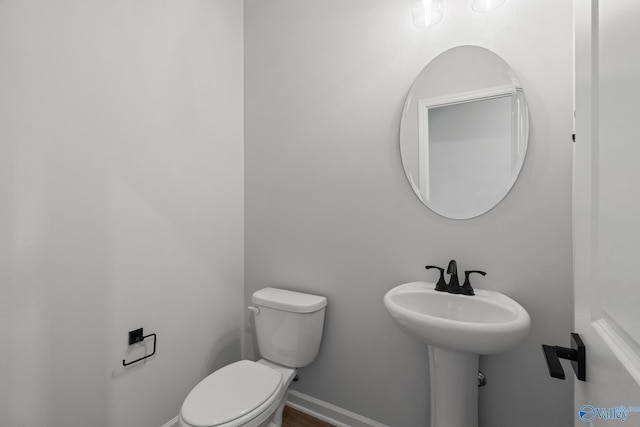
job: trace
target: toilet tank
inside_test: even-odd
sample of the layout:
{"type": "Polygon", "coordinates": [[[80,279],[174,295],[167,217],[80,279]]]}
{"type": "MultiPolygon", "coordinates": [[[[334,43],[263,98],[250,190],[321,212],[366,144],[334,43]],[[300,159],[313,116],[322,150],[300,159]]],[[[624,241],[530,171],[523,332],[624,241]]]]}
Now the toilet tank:
{"type": "Polygon", "coordinates": [[[264,288],[254,293],[252,297],[252,303],[259,309],[254,311],[258,348],[262,358],[287,367],[296,368],[303,367],[311,363],[317,356],[322,338],[325,310],[327,303],[326,297],[274,288],[264,288]]]}

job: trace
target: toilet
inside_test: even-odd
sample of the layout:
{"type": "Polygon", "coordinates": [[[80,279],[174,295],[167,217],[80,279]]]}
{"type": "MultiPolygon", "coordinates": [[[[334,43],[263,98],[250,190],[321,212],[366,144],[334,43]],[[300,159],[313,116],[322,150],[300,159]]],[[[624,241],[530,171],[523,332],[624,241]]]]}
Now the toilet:
{"type": "Polygon", "coordinates": [[[178,418],[180,427],[281,427],[283,411],[291,381],[295,378],[298,368],[308,365],[317,357],[321,341],[327,297],[274,288],[263,288],[252,295],[253,306],[248,307],[254,314],[258,349],[262,359],[256,362],[243,360],[228,365],[214,372],[200,382],[188,395],[183,404],[178,418]]]}

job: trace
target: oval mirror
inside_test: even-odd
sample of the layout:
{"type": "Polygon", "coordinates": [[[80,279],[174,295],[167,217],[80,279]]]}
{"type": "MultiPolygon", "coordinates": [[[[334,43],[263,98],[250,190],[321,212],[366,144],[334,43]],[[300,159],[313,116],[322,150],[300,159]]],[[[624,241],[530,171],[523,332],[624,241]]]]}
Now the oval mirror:
{"type": "Polygon", "coordinates": [[[415,81],[406,100],[401,121],[400,138],[401,157],[408,181],[418,198],[435,213],[451,219],[469,219],[487,212],[502,200],[514,184],[523,165],[528,143],[528,112],[522,87],[516,74],[504,60],[489,50],[475,46],[460,46],[446,51],[435,58],[424,68],[415,81]]]}

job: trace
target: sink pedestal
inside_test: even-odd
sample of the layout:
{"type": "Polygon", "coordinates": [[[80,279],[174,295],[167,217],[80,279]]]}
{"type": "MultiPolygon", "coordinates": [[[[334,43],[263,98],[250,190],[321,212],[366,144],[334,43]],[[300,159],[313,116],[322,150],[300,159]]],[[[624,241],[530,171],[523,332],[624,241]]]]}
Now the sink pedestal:
{"type": "Polygon", "coordinates": [[[452,351],[428,345],[430,385],[430,410],[431,418],[430,427],[478,427],[478,384],[477,380],[479,365],[479,355],[452,351]]]}

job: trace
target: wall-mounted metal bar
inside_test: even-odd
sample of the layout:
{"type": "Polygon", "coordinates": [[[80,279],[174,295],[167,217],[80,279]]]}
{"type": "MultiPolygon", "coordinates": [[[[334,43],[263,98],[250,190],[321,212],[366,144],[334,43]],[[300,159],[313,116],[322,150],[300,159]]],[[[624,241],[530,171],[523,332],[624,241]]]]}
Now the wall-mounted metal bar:
{"type": "Polygon", "coordinates": [[[147,335],[143,335],[143,328],[140,328],[129,332],[129,340],[128,342],[130,346],[136,343],[140,343],[148,338],[153,337],[153,349],[152,353],[148,355],[132,361],[127,363],[123,358],[122,362],[125,367],[136,363],[151,357],[155,355],[156,351],[157,341],[157,335],[154,333],[147,335]]]}

